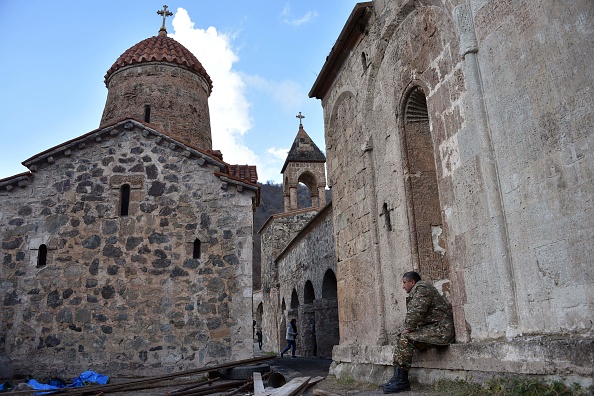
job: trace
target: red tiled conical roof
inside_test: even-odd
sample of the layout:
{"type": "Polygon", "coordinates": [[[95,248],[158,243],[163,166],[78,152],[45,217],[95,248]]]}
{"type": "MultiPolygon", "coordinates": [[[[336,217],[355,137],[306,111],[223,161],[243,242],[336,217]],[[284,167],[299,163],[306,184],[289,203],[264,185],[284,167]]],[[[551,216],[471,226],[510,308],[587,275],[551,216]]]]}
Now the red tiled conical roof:
{"type": "Polygon", "coordinates": [[[112,74],[121,68],[127,66],[147,62],[168,62],[183,66],[192,71],[203,76],[208,82],[212,91],[212,81],[203,66],[191,52],[175,40],[169,37],[162,30],[159,35],[148,38],[138,43],[127,50],[120,56],[107,72],[104,80],[107,87],[107,81],[112,74]]]}

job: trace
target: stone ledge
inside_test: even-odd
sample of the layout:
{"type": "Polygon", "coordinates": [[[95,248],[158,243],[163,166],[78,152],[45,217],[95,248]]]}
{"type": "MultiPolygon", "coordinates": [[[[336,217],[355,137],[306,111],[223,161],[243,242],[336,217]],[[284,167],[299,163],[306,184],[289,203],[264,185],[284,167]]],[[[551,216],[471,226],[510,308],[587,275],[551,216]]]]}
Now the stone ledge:
{"type": "MultiPolygon", "coordinates": [[[[479,378],[485,374],[519,374],[548,376],[552,378],[567,377],[578,379],[583,384],[591,384],[594,371],[592,364],[594,360],[594,338],[527,337],[506,341],[498,341],[481,343],[453,344],[448,347],[430,349],[423,351],[416,351],[413,366],[423,378],[454,378],[468,379],[471,372],[474,378],[479,378]]],[[[392,367],[393,346],[338,346],[333,349],[333,363],[329,372],[338,377],[349,376],[356,380],[376,383],[384,380],[391,375],[392,367]]]]}

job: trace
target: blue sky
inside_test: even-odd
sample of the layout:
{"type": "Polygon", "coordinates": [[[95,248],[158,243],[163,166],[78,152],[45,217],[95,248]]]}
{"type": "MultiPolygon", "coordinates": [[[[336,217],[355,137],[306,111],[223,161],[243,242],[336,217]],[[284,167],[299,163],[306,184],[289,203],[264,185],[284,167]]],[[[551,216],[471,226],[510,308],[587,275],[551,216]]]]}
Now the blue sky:
{"type": "Polygon", "coordinates": [[[318,99],[309,99],[307,95],[356,2],[344,0],[255,0],[184,1],[126,0],[83,1],[79,0],[0,0],[1,49],[0,74],[3,78],[0,94],[0,179],[27,171],[21,162],[42,151],[98,128],[107,93],[103,80],[105,73],[124,51],[143,39],[157,34],[163,20],[155,13],[166,3],[175,16],[167,18],[167,32],[196,55],[212,78],[214,87],[209,101],[213,134],[213,148],[221,150],[227,163],[258,165],[259,181],[281,181],[280,169],[298,129],[299,121],[295,116],[302,111],[304,128],[320,148],[324,151],[322,106],[318,99]]]}

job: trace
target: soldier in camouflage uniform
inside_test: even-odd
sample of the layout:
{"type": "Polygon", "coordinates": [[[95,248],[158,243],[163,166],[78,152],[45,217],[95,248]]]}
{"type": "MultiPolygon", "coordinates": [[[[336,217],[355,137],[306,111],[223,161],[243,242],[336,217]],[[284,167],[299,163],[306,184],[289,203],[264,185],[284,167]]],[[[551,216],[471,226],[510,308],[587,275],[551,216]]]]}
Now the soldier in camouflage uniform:
{"type": "Polygon", "coordinates": [[[407,312],[405,320],[395,347],[394,358],[394,376],[386,383],[382,385],[383,393],[396,393],[411,389],[408,379],[408,371],[411,366],[414,349],[423,349],[431,347],[448,345],[454,341],[454,328],[452,312],[450,306],[433,285],[421,279],[420,275],[415,272],[406,272],[403,277],[403,288],[409,295],[406,299],[407,312]]]}

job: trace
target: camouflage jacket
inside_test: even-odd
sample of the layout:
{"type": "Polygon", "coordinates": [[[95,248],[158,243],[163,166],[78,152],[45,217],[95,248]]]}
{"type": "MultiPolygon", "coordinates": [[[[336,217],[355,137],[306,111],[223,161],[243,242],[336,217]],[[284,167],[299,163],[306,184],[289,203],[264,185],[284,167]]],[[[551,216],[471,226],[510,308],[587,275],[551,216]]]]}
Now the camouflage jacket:
{"type": "Polygon", "coordinates": [[[448,344],[452,342],[454,337],[454,330],[452,310],[447,302],[441,295],[433,285],[425,281],[419,281],[415,285],[406,299],[407,311],[404,328],[412,332],[416,332],[419,339],[417,340],[435,344],[448,344]]]}

